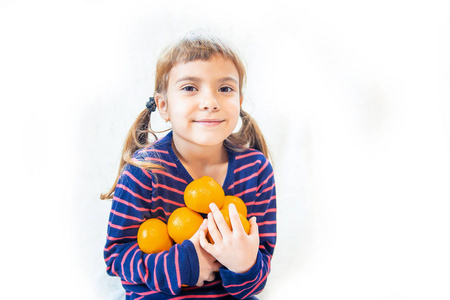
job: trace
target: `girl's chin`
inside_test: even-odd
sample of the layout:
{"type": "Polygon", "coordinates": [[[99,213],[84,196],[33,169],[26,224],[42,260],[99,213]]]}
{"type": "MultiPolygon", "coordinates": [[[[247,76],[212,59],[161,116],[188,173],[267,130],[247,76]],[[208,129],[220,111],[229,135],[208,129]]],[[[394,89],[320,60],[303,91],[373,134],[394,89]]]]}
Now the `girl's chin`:
{"type": "MultiPolygon", "coordinates": [[[[212,147],[222,145],[224,140],[232,133],[232,130],[218,130],[218,127],[206,127],[200,126],[196,128],[191,128],[194,130],[184,130],[186,131],[181,130],[182,134],[179,134],[178,137],[188,142],[199,146],[212,147]]],[[[177,131],[180,132],[180,130],[177,131]]]]}
{"type": "Polygon", "coordinates": [[[215,134],[216,135],[201,134],[201,136],[196,136],[190,141],[194,144],[199,145],[197,146],[209,147],[222,146],[224,140],[229,136],[222,136],[215,134]]]}

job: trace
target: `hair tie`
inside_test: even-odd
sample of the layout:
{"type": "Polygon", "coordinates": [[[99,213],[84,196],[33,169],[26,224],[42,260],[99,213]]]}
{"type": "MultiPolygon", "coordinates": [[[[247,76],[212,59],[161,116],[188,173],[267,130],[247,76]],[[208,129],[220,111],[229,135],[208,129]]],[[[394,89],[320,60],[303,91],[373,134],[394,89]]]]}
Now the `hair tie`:
{"type": "Polygon", "coordinates": [[[156,103],[154,99],[154,97],[149,97],[149,101],[146,103],[146,107],[150,112],[154,112],[156,109],[156,103]]]}

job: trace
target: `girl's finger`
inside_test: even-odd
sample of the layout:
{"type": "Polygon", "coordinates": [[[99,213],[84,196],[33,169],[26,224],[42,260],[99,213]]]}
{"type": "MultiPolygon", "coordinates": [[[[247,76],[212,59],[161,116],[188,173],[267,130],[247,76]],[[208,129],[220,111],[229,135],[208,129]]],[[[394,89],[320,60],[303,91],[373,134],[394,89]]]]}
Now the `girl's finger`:
{"type": "Polygon", "coordinates": [[[209,253],[209,254],[214,256],[212,252],[214,252],[214,248],[212,244],[210,244],[206,238],[206,234],[205,231],[201,231],[199,234],[199,241],[200,245],[205,251],[209,253]]]}
{"type": "Polygon", "coordinates": [[[250,230],[249,235],[255,235],[259,236],[259,228],[257,224],[256,217],[252,217],[249,221],[250,225],[250,230]]]}
{"type": "Polygon", "coordinates": [[[207,219],[204,219],[202,223],[198,229],[195,233],[190,239],[192,241],[193,241],[197,239],[200,233],[206,231],[208,227],[207,226],[207,219]]]}
{"type": "Polygon", "coordinates": [[[234,204],[230,204],[228,208],[230,220],[233,232],[238,233],[240,234],[245,232],[243,226],[236,208],[234,204]]]}
{"type": "Polygon", "coordinates": [[[206,219],[204,219],[202,223],[203,224],[201,224],[199,229],[203,231],[205,231],[209,228],[207,226],[208,220],[206,219]]]}
{"type": "Polygon", "coordinates": [[[222,241],[222,235],[216,225],[216,221],[214,215],[211,213],[209,213],[208,216],[208,231],[210,235],[214,242],[215,243],[222,241]]]}
{"type": "Polygon", "coordinates": [[[215,274],[213,273],[204,281],[209,282],[210,282],[214,280],[215,278],[215,274]]]}
{"type": "Polygon", "coordinates": [[[230,234],[232,232],[231,231],[222,214],[215,203],[211,203],[209,206],[211,210],[214,220],[217,226],[217,228],[220,232],[222,236],[223,237],[230,234]]]}
{"type": "Polygon", "coordinates": [[[218,272],[219,270],[222,266],[222,264],[218,262],[215,262],[213,266],[213,270],[214,272],[218,272]]]}

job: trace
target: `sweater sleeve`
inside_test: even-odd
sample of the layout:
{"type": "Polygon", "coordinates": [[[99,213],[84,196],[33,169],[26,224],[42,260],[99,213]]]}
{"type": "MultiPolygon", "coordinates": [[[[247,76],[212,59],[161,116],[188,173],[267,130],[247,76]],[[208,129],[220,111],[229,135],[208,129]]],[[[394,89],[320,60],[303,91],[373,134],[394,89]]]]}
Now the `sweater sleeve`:
{"type": "Polygon", "coordinates": [[[266,284],[267,278],[271,268],[271,260],[274,250],[276,242],[276,195],[273,169],[268,160],[265,161],[259,176],[255,199],[253,203],[248,207],[253,207],[247,218],[256,216],[259,230],[260,241],[259,250],[256,262],[248,272],[240,274],[231,271],[225,268],[221,268],[220,273],[223,281],[223,285],[232,296],[241,299],[245,299],[261,292],[266,284]]]}
{"type": "Polygon", "coordinates": [[[104,256],[108,274],[112,276],[118,276],[127,290],[139,292],[157,293],[162,292],[166,294],[176,295],[180,292],[182,284],[196,285],[199,274],[199,264],[194,245],[188,240],[174,246],[168,251],[152,254],[146,254],[140,250],[137,241],[137,235],[139,227],[144,221],[152,217],[151,207],[152,193],[151,174],[145,170],[128,164],[124,169],[117,183],[112,203],[107,232],[107,240],[104,250],[104,256]]]}

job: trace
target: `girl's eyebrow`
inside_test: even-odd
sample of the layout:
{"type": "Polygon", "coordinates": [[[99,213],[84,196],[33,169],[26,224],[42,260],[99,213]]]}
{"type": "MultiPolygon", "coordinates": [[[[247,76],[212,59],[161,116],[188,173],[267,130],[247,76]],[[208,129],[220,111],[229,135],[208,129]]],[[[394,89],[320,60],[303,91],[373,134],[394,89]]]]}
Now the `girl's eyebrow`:
{"type": "MultiPolygon", "coordinates": [[[[201,81],[201,79],[197,77],[187,76],[185,77],[183,77],[177,80],[175,83],[176,84],[183,81],[192,81],[197,82],[201,81]]],[[[238,81],[234,78],[229,76],[219,79],[218,82],[220,83],[228,81],[232,81],[238,84],[238,81]]]]}

